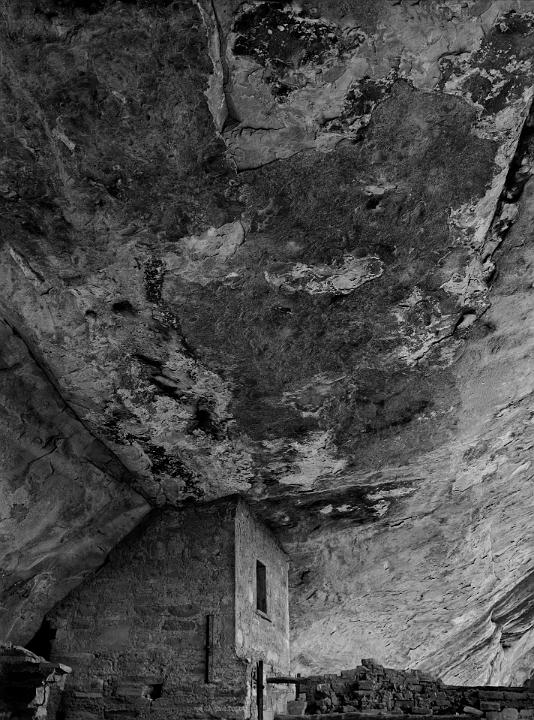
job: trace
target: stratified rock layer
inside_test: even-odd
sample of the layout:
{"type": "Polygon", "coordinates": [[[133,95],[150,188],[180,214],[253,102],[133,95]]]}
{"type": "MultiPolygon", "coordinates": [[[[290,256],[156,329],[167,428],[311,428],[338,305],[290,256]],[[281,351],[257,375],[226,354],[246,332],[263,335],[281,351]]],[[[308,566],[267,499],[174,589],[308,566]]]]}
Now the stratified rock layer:
{"type": "Polygon", "coordinates": [[[527,2],[359,2],[354,10],[339,2],[267,3],[80,0],[4,0],[2,7],[2,136],[0,306],[6,341],[2,346],[5,442],[2,517],[2,631],[17,643],[29,640],[45,610],[94,567],[151,506],[204,500],[241,491],[277,529],[293,559],[293,650],[296,669],[338,670],[370,654],[390,664],[437,670],[448,682],[522,682],[534,644],[532,607],[531,372],[530,181],[532,156],[527,128],[513,160],[531,100],[534,20],[527,2]]]}

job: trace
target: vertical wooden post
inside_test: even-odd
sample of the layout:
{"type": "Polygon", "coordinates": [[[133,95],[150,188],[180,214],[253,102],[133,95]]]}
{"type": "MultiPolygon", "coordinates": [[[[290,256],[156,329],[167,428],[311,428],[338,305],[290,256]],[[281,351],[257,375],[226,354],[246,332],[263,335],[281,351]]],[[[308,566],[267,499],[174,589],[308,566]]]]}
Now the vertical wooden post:
{"type": "Polygon", "coordinates": [[[213,615],[209,613],[206,617],[206,634],[205,657],[205,682],[208,683],[212,682],[213,676],[213,615]]]}
{"type": "Polygon", "coordinates": [[[263,720],[263,709],[264,711],[263,703],[264,681],[264,672],[263,661],[261,660],[257,662],[257,714],[258,720],[263,720]]]}

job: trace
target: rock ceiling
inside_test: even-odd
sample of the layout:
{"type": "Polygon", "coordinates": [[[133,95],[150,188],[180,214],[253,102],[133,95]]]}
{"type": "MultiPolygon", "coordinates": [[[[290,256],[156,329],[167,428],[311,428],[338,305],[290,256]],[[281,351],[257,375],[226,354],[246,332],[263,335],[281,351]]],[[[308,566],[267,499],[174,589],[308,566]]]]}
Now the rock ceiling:
{"type": "Polygon", "coordinates": [[[154,506],[212,499],[241,492],[276,529],[292,557],[292,644],[295,670],[338,670],[370,655],[389,665],[430,669],[451,683],[522,683],[534,665],[534,572],[533,545],[534,343],[534,119],[528,118],[534,87],[534,9],[529,1],[382,0],[242,3],[225,0],[3,0],[1,4],[0,357],[2,474],[0,488],[0,635],[27,643],[48,608],[104,561],[109,550],[154,506]]]}

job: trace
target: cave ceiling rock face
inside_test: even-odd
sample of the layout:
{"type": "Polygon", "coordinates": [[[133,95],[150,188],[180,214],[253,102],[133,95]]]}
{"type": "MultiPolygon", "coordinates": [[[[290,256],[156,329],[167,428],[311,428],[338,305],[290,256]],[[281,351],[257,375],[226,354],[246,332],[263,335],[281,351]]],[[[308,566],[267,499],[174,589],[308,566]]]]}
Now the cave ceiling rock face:
{"type": "MultiPolygon", "coordinates": [[[[260,1],[238,4],[236,16],[223,11],[216,16],[216,5],[207,4],[203,17],[211,17],[208,30],[216,29],[216,54],[211,53],[215,77],[228,77],[220,88],[229,114],[222,136],[238,169],[245,170],[312,149],[322,152],[332,151],[340,142],[360,139],[377,105],[394,94],[396,85],[403,81],[422,92],[438,92],[459,97],[476,110],[469,132],[495,143],[494,175],[485,194],[449,208],[450,245],[456,248],[444,256],[442,289],[457,298],[459,306],[480,315],[487,307],[487,280],[495,270],[484,244],[532,96],[528,74],[532,67],[532,54],[502,43],[501,36],[515,29],[514,22],[527,35],[533,20],[528,12],[517,19],[512,13],[523,8],[521,3],[486,4],[485,9],[452,3],[376,3],[371,14],[367,2],[352,11],[339,12],[337,4],[326,3],[308,13],[302,3],[271,4],[260,1]]],[[[428,296],[435,319],[422,331],[399,347],[397,356],[408,364],[417,362],[440,340],[451,335],[458,320],[457,313],[448,314],[428,296]]],[[[391,185],[374,158],[378,192],[395,191],[400,185],[391,185]]],[[[419,113],[412,120],[413,130],[424,136],[427,119],[419,113]]],[[[402,306],[396,310],[401,334],[405,329],[402,306]]],[[[303,275],[308,270],[298,263],[289,274],[303,275]]]]}
{"type": "MultiPolygon", "coordinates": [[[[9,46],[6,100],[30,119],[17,130],[20,137],[12,172],[22,167],[19,184],[29,175],[27,197],[20,187],[10,190],[19,203],[19,211],[2,251],[2,278],[4,299],[22,336],[39,349],[68,402],[129,470],[134,481],[151,503],[160,504],[188,497],[208,497],[248,488],[247,478],[251,475],[249,451],[227,439],[231,386],[203,364],[182,336],[178,312],[165,302],[165,275],[185,258],[176,249],[176,240],[153,244],[159,230],[166,236],[188,220],[180,215],[188,197],[191,214],[197,213],[198,234],[191,233],[190,280],[210,271],[210,242],[220,242],[220,268],[242,237],[240,222],[217,222],[226,212],[214,206],[214,198],[195,197],[194,178],[186,189],[192,167],[198,169],[202,152],[207,163],[220,152],[203,92],[211,72],[204,32],[195,7],[186,1],[174,14],[171,29],[164,22],[170,11],[139,9],[118,2],[93,14],[54,7],[51,23],[40,13],[29,30],[50,42],[46,48],[29,43],[25,48],[42,55],[35,69],[20,69],[18,54],[9,46]],[[175,129],[162,156],[161,140],[170,122],[175,129]],[[77,20],[83,23],[74,45],[66,36],[77,20]],[[41,206],[31,205],[32,181],[38,188],[41,206]],[[199,217],[211,211],[220,229],[199,217]],[[138,70],[131,58],[134,40],[139,55],[138,70]],[[162,56],[166,64],[166,74],[158,69],[162,56]],[[109,45],[104,44],[102,32],[109,32],[109,45]],[[203,237],[206,253],[198,249],[203,237]],[[227,478],[219,488],[219,476],[227,478]]],[[[24,36],[30,4],[12,12],[24,36]]],[[[208,183],[203,195],[217,191],[208,183]]]]}
{"type": "MultiPolygon", "coordinates": [[[[6,637],[27,643],[45,609],[87,572],[151,505],[207,500],[238,490],[274,525],[293,558],[292,597],[295,668],[334,671],[372,655],[387,664],[428,668],[454,682],[519,681],[531,652],[531,619],[523,609],[531,591],[532,555],[530,471],[531,313],[528,243],[530,185],[518,216],[501,193],[531,98],[532,22],[526,3],[360,2],[349,18],[333,0],[287,6],[276,3],[104,2],[11,1],[2,10],[1,129],[7,152],[1,185],[0,309],[37,369],[68,410],[34,422],[42,450],[7,433],[8,446],[20,449],[16,473],[34,513],[52,498],[57,525],[22,524],[6,538],[5,563],[11,579],[2,587],[6,637]],[[59,437],[84,437],[75,453],[62,441],[55,453],[66,467],[58,485],[45,457],[36,473],[24,469],[59,437]],[[92,547],[95,527],[106,540],[92,547]]],[[[39,399],[33,374],[16,403],[59,401],[39,399]]],[[[19,513],[20,496],[8,491],[5,515],[19,513]]],[[[12,377],[28,374],[16,365],[12,377]]]]}

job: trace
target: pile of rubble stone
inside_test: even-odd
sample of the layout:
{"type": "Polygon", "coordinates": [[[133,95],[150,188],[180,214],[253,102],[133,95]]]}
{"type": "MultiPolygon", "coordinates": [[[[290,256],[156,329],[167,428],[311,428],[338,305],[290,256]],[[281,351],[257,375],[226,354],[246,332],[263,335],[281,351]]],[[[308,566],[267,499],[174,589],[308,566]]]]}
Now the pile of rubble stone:
{"type": "Polygon", "coordinates": [[[301,678],[296,691],[306,699],[305,714],[324,714],[357,712],[369,715],[458,715],[485,716],[490,720],[534,720],[534,690],[526,687],[477,687],[447,686],[439,679],[419,670],[404,671],[386,668],[371,660],[362,660],[362,665],[352,670],[342,671],[340,675],[326,675],[301,678]]]}
{"type": "Polygon", "coordinates": [[[59,663],[52,663],[22,647],[0,644],[0,720],[53,720],[57,714],[66,678],[71,669],[59,663]]]}

